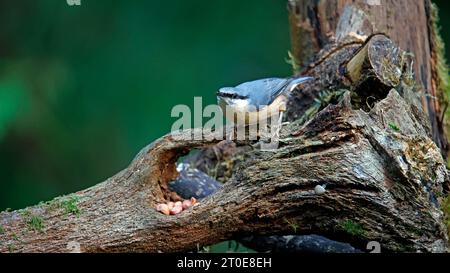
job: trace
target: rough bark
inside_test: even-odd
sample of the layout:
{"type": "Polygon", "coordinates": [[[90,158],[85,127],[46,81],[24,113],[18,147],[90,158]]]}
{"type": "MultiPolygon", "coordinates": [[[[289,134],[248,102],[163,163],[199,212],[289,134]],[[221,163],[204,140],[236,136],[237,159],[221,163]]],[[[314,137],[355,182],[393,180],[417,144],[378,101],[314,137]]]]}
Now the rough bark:
{"type": "Polygon", "coordinates": [[[282,136],[291,138],[284,141],[281,148],[274,152],[252,151],[231,180],[219,191],[191,209],[177,216],[165,216],[155,211],[155,203],[164,201],[167,195],[161,187],[175,176],[175,161],[180,151],[209,144],[188,140],[175,142],[170,135],[145,148],[126,170],[97,186],[77,193],[80,215],[67,215],[60,205],[64,200],[58,200],[21,211],[2,213],[0,217],[4,230],[1,239],[0,251],[8,251],[11,245],[15,251],[66,251],[79,243],[81,251],[181,251],[252,233],[267,234],[292,232],[294,224],[299,234],[312,232],[332,238],[342,238],[362,247],[366,241],[379,240],[384,250],[399,251],[445,251],[447,246],[445,227],[442,223],[442,216],[435,198],[442,190],[445,174],[445,165],[435,144],[420,132],[422,127],[410,112],[408,104],[393,89],[387,98],[381,102],[369,113],[351,108],[349,92],[341,105],[329,106],[293,136],[289,133],[294,131],[295,125],[289,126],[282,136]],[[397,117],[400,133],[384,126],[383,121],[393,117],[397,117]],[[42,230],[33,230],[31,216],[42,217],[42,230]],[[328,183],[327,194],[314,195],[314,186],[328,183]],[[352,231],[345,228],[349,224],[357,228],[352,231]]]}
{"type": "MultiPolygon", "coordinates": [[[[180,173],[176,180],[169,183],[169,189],[175,192],[185,199],[193,197],[200,200],[212,194],[222,187],[226,183],[233,171],[235,164],[246,151],[245,147],[237,147],[233,141],[223,141],[215,145],[205,149],[193,156],[190,156],[184,159],[183,163],[178,164],[177,169],[180,173]],[[222,183],[215,180],[220,179],[222,183]]],[[[256,235],[244,238],[240,238],[237,242],[253,250],[260,252],[288,252],[329,253],[358,253],[363,252],[346,243],[337,242],[324,237],[316,235],[283,235],[261,236],[256,235]]],[[[291,232],[295,234],[295,230],[291,232]]]]}
{"type": "Polygon", "coordinates": [[[402,49],[414,54],[414,71],[423,93],[421,98],[425,113],[429,118],[432,129],[433,139],[446,158],[448,152],[447,141],[444,131],[442,116],[446,104],[438,86],[440,82],[438,70],[438,48],[435,29],[433,27],[433,8],[430,0],[411,1],[407,0],[338,0],[334,1],[322,0],[290,0],[288,6],[291,29],[292,47],[292,54],[301,67],[305,68],[301,73],[308,73],[311,68],[310,62],[319,62],[323,56],[319,52],[327,53],[331,50],[322,50],[334,44],[341,44],[351,33],[355,38],[352,42],[357,42],[357,37],[366,37],[376,33],[383,33],[387,35],[402,49]]]}
{"type": "Polygon", "coordinates": [[[175,162],[192,149],[210,147],[218,142],[212,135],[205,135],[203,140],[192,140],[193,131],[189,130],[167,135],[142,150],[128,168],[99,185],[53,201],[18,211],[0,213],[0,252],[14,251],[23,252],[103,252],[140,251],[162,252],[187,251],[228,239],[252,235],[293,234],[316,234],[351,244],[364,250],[368,241],[379,241],[383,251],[444,252],[448,250],[448,238],[440,208],[441,198],[449,181],[445,162],[438,147],[433,141],[430,123],[422,108],[418,92],[403,53],[386,35],[378,34],[362,40],[356,35],[344,35],[341,41],[333,43],[317,54],[319,61],[308,67],[308,73],[317,79],[293,95],[288,108],[289,117],[293,122],[282,129],[279,149],[267,152],[253,148],[250,142],[240,142],[237,147],[246,147],[239,161],[235,161],[231,176],[222,188],[187,210],[175,216],[166,216],[155,211],[156,204],[178,197],[168,190],[167,184],[177,177],[175,162]],[[327,184],[325,194],[315,194],[314,187],[327,184]]]}

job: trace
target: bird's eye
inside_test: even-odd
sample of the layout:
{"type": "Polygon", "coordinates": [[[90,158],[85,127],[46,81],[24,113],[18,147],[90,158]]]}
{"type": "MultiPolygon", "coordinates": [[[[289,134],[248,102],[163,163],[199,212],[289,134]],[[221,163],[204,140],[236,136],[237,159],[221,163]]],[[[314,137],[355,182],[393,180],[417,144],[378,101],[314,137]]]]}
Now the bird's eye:
{"type": "Polygon", "coordinates": [[[229,93],[221,92],[217,92],[218,96],[225,97],[231,99],[246,99],[246,97],[235,93],[229,93]]]}

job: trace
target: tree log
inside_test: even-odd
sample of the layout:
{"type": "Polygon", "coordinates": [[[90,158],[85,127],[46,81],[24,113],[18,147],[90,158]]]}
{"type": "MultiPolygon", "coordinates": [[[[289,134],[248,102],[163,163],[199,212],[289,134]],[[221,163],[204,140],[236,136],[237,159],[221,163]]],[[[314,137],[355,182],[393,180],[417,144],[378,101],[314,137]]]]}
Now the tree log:
{"type": "MultiPolygon", "coordinates": [[[[255,149],[250,141],[237,143],[238,147],[245,147],[241,160],[235,162],[231,176],[221,189],[187,210],[175,216],[167,216],[155,211],[156,204],[175,198],[167,184],[177,178],[176,161],[192,149],[209,147],[219,142],[211,135],[204,135],[203,140],[193,140],[192,136],[201,129],[189,130],[164,136],[141,151],[127,169],[97,186],[26,209],[0,213],[0,252],[165,252],[186,251],[232,238],[240,238],[251,235],[296,234],[315,234],[339,241],[348,242],[357,248],[365,249],[368,241],[379,241],[383,251],[414,252],[448,252],[448,238],[440,205],[449,181],[446,165],[439,148],[433,141],[432,127],[422,108],[414,80],[410,76],[408,63],[399,62],[405,54],[386,36],[370,35],[364,39],[350,33],[317,54],[319,61],[307,67],[308,73],[317,79],[295,93],[289,103],[288,114],[292,122],[281,130],[279,149],[269,152],[255,149]],[[326,185],[326,191],[319,195],[314,188],[319,185],[326,185]],[[373,60],[384,60],[386,56],[392,56],[384,63],[373,60]]],[[[351,28],[362,25],[354,23],[351,28]]]]}
{"type": "Polygon", "coordinates": [[[438,34],[434,24],[437,15],[431,0],[418,1],[402,0],[337,0],[333,1],[323,0],[289,0],[288,6],[291,30],[292,54],[300,67],[304,67],[302,73],[308,73],[312,66],[323,58],[323,54],[317,54],[320,52],[329,53],[331,49],[325,50],[332,44],[342,44],[349,34],[356,38],[346,43],[357,43],[359,38],[363,38],[376,33],[383,33],[390,37],[394,43],[404,50],[414,54],[414,70],[418,83],[423,94],[421,98],[425,113],[429,118],[432,130],[433,139],[441,150],[444,157],[447,158],[448,146],[445,134],[442,117],[447,100],[441,86],[446,80],[441,78],[439,71],[442,60],[439,60],[439,49],[438,34]]]}
{"type": "Polygon", "coordinates": [[[168,195],[161,185],[176,177],[175,162],[181,151],[212,143],[189,140],[191,131],[184,132],[186,141],[174,141],[171,135],[162,138],[142,151],[127,169],[110,179],[92,188],[76,193],[78,214],[65,210],[69,196],[20,211],[1,213],[0,218],[4,231],[0,240],[0,251],[47,252],[59,252],[70,251],[74,245],[84,252],[153,251],[184,251],[230,238],[248,235],[252,233],[267,234],[292,232],[294,224],[299,234],[312,232],[351,242],[360,247],[368,241],[380,241],[384,250],[395,251],[447,251],[446,231],[437,201],[446,177],[446,169],[437,147],[429,138],[420,134],[421,126],[411,114],[406,103],[396,91],[392,90],[386,99],[382,101],[369,113],[351,108],[349,92],[340,105],[330,105],[293,136],[293,124],[283,132],[284,141],[281,148],[274,152],[251,151],[231,180],[220,190],[197,205],[177,216],[165,216],[155,211],[157,202],[163,202],[168,195]],[[399,132],[382,124],[393,115],[398,119],[399,132]],[[314,186],[328,183],[326,195],[314,194],[314,186]],[[38,227],[32,219],[41,219],[38,227]]]}

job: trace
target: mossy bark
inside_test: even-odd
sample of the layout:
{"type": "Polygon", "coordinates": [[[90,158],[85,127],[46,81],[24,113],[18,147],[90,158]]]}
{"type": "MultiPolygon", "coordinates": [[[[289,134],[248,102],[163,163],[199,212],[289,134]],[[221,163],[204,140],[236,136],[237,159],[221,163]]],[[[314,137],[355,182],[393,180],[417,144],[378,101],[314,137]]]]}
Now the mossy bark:
{"type": "MultiPolygon", "coordinates": [[[[407,54],[398,47],[400,43],[383,34],[373,35],[363,32],[371,29],[364,19],[368,9],[361,9],[362,1],[305,1],[290,1],[291,15],[306,26],[312,22],[311,39],[316,39],[315,61],[305,66],[304,72],[315,77],[315,81],[306,84],[292,95],[288,108],[288,116],[292,122],[282,129],[279,149],[269,152],[252,148],[250,140],[236,143],[243,151],[224,187],[198,204],[175,216],[166,216],[154,210],[158,203],[167,201],[173,196],[166,184],[178,175],[175,164],[178,158],[193,149],[211,147],[219,141],[206,134],[204,140],[192,140],[193,131],[189,130],[164,136],[141,151],[127,169],[100,184],[67,197],[18,211],[0,213],[0,221],[3,231],[0,235],[0,252],[164,252],[187,251],[228,239],[252,235],[291,234],[293,225],[297,234],[317,234],[341,241],[349,242],[363,250],[369,241],[379,241],[383,251],[448,252],[448,238],[443,214],[440,208],[449,179],[445,161],[435,140],[435,132],[430,117],[430,104],[424,104],[418,86],[432,85],[431,74],[419,78],[419,85],[411,75],[411,63],[407,54]],[[318,95],[324,92],[334,94],[333,99],[317,101],[318,95]],[[315,186],[327,184],[325,194],[315,194],[315,186]],[[330,12],[343,19],[331,25],[330,12]],[[340,30],[335,40],[328,36],[328,30],[340,30]],[[30,218],[39,219],[39,230],[30,225],[30,218]],[[350,8],[343,14],[346,2],[361,3],[350,8]]],[[[425,23],[419,18],[416,23],[427,30],[426,1],[418,6],[412,1],[381,1],[381,5],[399,5],[405,9],[395,16],[404,27],[403,12],[420,7],[425,23]]],[[[413,35],[418,35],[426,55],[431,57],[431,49],[421,42],[427,40],[417,30],[413,35]]],[[[423,63],[423,73],[431,71],[431,63],[423,63]]],[[[386,7],[378,7],[379,11],[386,11],[386,7]]],[[[408,32],[409,26],[401,31],[408,32]]],[[[390,18],[385,25],[390,26],[390,18]]]]}
{"type": "Polygon", "coordinates": [[[426,114],[429,118],[432,131],[433,140],[441,150],[444,157],[447,157],[448,147],[443,121],[443,114],[446,108],[446,101],[444,92],[447,80],[442,72],[445,68],[442,51],[442,43],[436,26],[437,16],[436,7],[428,0],[419,1],[401,0],[336,0],[332,1],[322,0],[290,0],[288,6],[291,29],[293,55],[304,67],[303,73],[308,73],[310,62],[317,62],[321,56],[320,52],[329,52],[326,48],[334,44],[342,44],[343,38],[348,38],[348,34],[354,37],[353,42],[376,33],[382,33],[388,36],[403,50],[414,54],[413,61],[413,70],[421,95],[421,100],[426,114]]]}

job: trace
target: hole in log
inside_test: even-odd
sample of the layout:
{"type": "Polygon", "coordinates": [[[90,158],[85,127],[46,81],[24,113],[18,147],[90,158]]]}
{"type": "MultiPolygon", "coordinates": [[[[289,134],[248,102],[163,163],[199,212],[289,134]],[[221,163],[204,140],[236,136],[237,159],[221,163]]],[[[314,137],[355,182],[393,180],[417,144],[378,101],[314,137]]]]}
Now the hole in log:
{"type": "MultiPolygon", "coordinates": [[[[225,182],[231,177],[235,163],[241,158],[238,154],[249,149],[247,146],[237,146],[234,142],[228,141],[222,141],[222,142],[204,149],[196,149],[196,148],[172,151],[166,156],[173,156],[167,165],[165,171],[172,174],[163,176],[166,180],[160,182],[161,190],[164,196],[164,203],[156,204],[157,210],[168,215],[165,204],[169,204],[172,208],[177,202],[190,203],[186,201],[196,202],[200,199],[204,198],[213,194],[223,186],[223,182],[225,182]],[[166,170],[172,170],[174,167],[173,173],[166,170]]],[[[180,212],[168,214],[177,214],[181,212],[180,212]]]]}
{"type": "Polygon", "coordinates": [[[173,180],[177,178],[179,175],[176,168],[178,158],[182,157],[189,153],[189,149],[178,149],[174,150],[168,151],[161,156],[166,158],[159,159],[160,164],[164,165],[160,166],[161,174],[159,182],[161,192],[164,200],[169,201],[178,201],[183,200],[174,192],[169,190],[168,183],[173,180]]]}
{"type": "Polygon", "coordinates": [[[345,77],[349,80],[353,89],[352,98],[352,105],[357,109],[361,109],[368,111],[379,101],[387,97],[390,90],[400,85],[403,68],[407,59],[407,53],[401,50],[384,34],[375,34],[367,39],[366,43],[360,48],[350,60],[342,65],[340,70],[344,73],[345,77]]]}
{"type": "MultiPolygon", "coordinates": [[[[179,151],[172,160],[176,175],[161,184],[161,189],[165,198],[165,203],[173,205],[171,202],[184,202],[187,200],[193,201],[192,197],[196,201],[214,194],[218,190],[231,178],[236,163],[242,159],[241,154],[251,148],[247,146],[239,146],[235,143],[231,141],[222,141],[222,142],[204,149],[194,149],[179,151]]],[[[164,213],[160,207],[158,210],[164,213]]],[[[163,207],[167,211],[167,208],[163,207]]]]}
{"type": "Polygon", "coordinates": [[[191,167],[186,158],[189,158],[201,152],[197,149],[184,148],[167,151],[162,153],[166,158],[164,165],[160,169],[162,172],[160,183],[160,187],[163,197],[162,202],[155,204],[155,209],[161,213],[167,215],[175,215],[181,213],[198,202],[196,197],[195,197],[199,190],[198,185],[205,183],[205,179],[209,179],[209,176],[198,170],[191,167]]]}
{"type": "Polygon", "coordinates": [[[200,199],[210,195],[217,191],[225,183],[231,178],[234,168],[239,161],[243,159],[242,153],[252,148],[245,146],[239,146],[235,143],[231,141],[224,141],[204,149],[193,149],[185,157],[180,157],[177,163],[177,169],[179,176],[174,180],[169,182],[169,190],[177,193],[180,197],[185,199],[193,197],[200,199]]]}
{"type": "Polygon", "coordinates": [[[352,105],[353,109],[361,109],[368,112],[374,107],[376,103],[386,98],[388,94],[391,89],[392,88],[381,83],[377,78],[371,77],[363,81],[352,94],[352,105]]]}

